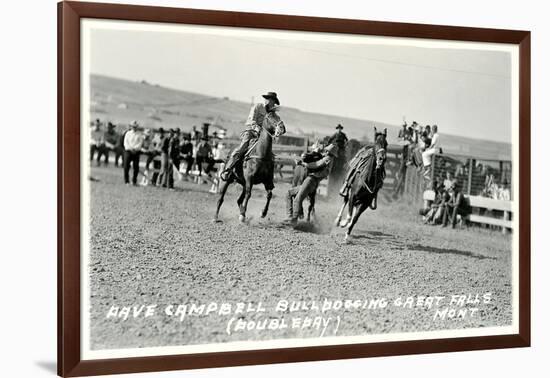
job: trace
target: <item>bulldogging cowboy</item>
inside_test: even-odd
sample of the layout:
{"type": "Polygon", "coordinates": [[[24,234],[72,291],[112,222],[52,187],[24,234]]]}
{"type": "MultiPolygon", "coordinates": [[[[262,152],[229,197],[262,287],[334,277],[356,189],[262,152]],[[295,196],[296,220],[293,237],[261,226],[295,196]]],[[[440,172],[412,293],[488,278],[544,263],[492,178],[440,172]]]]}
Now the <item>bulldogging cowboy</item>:
{"type": "Polygon", "coordinates": [[[265,99],[265,102],[253,105],[251,109],[247,120],[245,124],[245,129],[241,134],[241,143],[231,154],[227,162],[226,167],[220,176],[225,181],[227,181],[233,169],[244,157],[251,145],[251,141],[258,139],[264,121],[276,123],[274,124],[281,122],[280,118],[277,113],[280,103],[276,93],[274,92],[269,92],[261,96],[265,99]]]}
{"type": "Polygon", "coordinates": [[[307,176],[300,186],[296,186],[290,189],[287,194],[287,212],[288,218],[283,222],[294,227],[297,223],[297,219],[303,212],[302,204],[306,197],[313,193],[315,193],[320,182],[328,176],[332,168],[334,161],[338,156],[338,147],[334,144],[330,144],[322,151],[322,155],[318,160],[307,163],[302,160],[298,160],[296,164],[305,166],[308,172],[307,176]]]}

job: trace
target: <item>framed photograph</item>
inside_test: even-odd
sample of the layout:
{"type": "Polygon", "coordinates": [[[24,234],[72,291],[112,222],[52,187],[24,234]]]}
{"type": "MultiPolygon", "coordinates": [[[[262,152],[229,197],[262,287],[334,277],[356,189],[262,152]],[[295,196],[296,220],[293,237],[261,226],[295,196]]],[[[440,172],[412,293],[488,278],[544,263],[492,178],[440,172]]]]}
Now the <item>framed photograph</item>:
{"type": "Polygon", "coordinates": [[[530,346],[530,32],[522,31],[76,2],[58,3],[58,375],[77,376],[471,350],[530,346]]]}

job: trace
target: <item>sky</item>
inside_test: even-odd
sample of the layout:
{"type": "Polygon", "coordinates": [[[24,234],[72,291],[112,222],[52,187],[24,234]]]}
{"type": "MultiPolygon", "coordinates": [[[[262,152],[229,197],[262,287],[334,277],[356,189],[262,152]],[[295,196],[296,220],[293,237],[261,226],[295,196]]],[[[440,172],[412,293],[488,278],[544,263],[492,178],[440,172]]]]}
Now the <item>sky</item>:
{"type": "Polygon", "coordinates": [[[167,87],[248,102],[261,100],[260,95],[268,91],[277,91],[282,105],[313,112],[365,119],[397,125],[415,120],[422,124],[437,124],[443,133],[511,143],[511,54],[504,51],[419,47],[407,45],[390,45],[336,41],[332,38],[301,39],[302,33],[294,33],[292,39],[280,38],[277,32],[261,33],[252,29],[238,34],[226,32],[227,28],[209,28],[207,33],[187,32],[184,27],[177,32],[103,29],[94,28],[90,35],[91,73],[133,80],[144,80],[167,87]]]}

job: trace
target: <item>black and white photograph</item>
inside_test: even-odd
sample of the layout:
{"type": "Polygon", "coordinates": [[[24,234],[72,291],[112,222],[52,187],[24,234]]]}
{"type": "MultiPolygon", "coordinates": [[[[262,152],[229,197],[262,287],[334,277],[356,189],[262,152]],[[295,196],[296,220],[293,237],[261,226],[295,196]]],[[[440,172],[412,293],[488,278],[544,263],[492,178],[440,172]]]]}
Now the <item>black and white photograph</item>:
{"type": "Polygon", "coordinates": [[[81,83],[82,357],[91,359],[494,335],[518,334],[518,48],[514,45],[243,28],[88,19],[82,22],[81,83]]]}

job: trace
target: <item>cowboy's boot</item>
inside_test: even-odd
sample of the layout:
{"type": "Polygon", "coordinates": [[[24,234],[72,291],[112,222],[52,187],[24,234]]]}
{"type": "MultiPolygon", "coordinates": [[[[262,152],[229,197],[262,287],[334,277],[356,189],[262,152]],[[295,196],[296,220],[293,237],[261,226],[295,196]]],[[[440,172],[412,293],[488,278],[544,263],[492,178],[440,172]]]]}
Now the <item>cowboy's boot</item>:
{"type": "Polygon", "coordinates": [[[236,155],[231,155],[228,160],[226,164],[225,168],[220,174],[220,178],[225,181],[227,181],[229,177],[231,172],[237,163],[238,161],[236,155]]]}
{"type": "Polygon", "coordinates": [[[347,180],[345,180],[339,192],[340,196],[345,197],[347,197],[349,189],[349,184],[347,180]]]}
{"type": "Polygon", "coordinates": [[[369,207],[372,209],[370,210],[376,210],[377,208],[377,194],[376,194],[373,199],[369,207]]]}
{"type": "Polygon", "coordinates": [[[286,202],[287,218],[290,219],[293,217],[293,197],[289,190],[287,193],[286,200],[286,202]]]}
{"type": "Polygon", "coordinates": [[[293,226],[297,224],[297,220],[293,213],[293,207],[294,197],[291,192],[292,190],[291,188],[287,193],[286,199],[286,203],[287,217],[283,222],[285,224],[293,226]]]}

